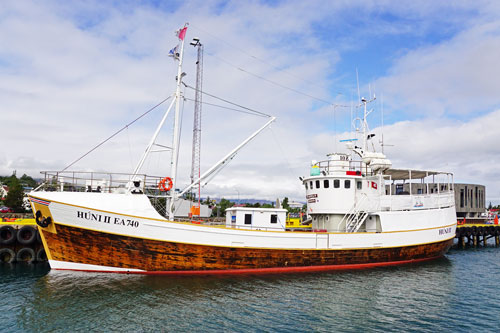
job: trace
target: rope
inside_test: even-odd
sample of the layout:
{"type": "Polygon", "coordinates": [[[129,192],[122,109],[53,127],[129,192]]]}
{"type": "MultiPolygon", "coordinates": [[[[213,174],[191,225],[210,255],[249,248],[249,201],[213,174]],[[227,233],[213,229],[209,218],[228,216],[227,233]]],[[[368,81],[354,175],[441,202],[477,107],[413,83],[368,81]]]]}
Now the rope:
{"type": "Polygon", "coordinates": [[[172,97],[170,96],[168,97],[157,104],[129,123],[119,130],[103,141],[94,147],[86,153],[77,159],[60,171],[60,172],[64,172],[65,171],[72,166],[88,155],[108,141],[137,121],[158,107],[172,97]]]}

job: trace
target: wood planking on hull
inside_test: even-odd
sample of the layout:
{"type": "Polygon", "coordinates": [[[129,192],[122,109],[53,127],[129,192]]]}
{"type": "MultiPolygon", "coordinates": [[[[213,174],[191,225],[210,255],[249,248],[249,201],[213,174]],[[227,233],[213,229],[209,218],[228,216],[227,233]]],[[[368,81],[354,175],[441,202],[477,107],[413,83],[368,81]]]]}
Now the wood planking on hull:
{"type": "Polygon", "coordinates": [[[150,272],[159,271],[199,271],[212,270],[265,269],[331,266],[345,266],[351,268],[356,265],[370,265],[395,264],[434,258],[444,255],[451,246],[454,239],[433,243],[401,247],[384,248],[303,250],[295,249],[284,249],[224,247],[170,242],[137,238],[100,232],[57,224],[57,234],[49,232],[42,232],[49,250],[51,260],[92,265],[141,270],[150,272]]]}

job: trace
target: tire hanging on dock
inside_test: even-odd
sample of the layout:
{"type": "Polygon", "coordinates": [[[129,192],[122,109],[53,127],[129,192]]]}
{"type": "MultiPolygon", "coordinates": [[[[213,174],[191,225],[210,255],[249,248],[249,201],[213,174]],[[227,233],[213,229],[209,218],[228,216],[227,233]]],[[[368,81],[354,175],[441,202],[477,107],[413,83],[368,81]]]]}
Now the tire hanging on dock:
{"type": "Polygon", "coordinates": [[[30,248],[26,247],[24,248],[22,248],[17,252],[16,259],[19,262],[23,262],[30,263],[34,262],[36,258],[34,250],[30,248]]]}
{"type": "Polygon", "coordinates": [[[46,253],[44,248],[41,248],[37,251],[36,256],[36,261],[39,262],[44,262],[48,260],[46,253]]]}
{"type": "Polygon", "coordinates": [[[16,228],[15,230],[12,226],[6,225],[8,226],[4,226],[0,227],[0,244],[5,245],[9,245],[14,243],[16,239],[16,228]]]}
{"type": "Polygon", "coordinates": [[[35,242],[36,238],[37,231],[34,227],[30,226],[23,226],[22,228],[18,230],[17,235],[17,240],[20,244],[25,245],[30,245],[35,242]]]}
{"type": "Polygon", "coordinates": [[[0,263],[13,263],[16,257],[14,251],[8,248],[1,248],[0,251],[0,263]]]}

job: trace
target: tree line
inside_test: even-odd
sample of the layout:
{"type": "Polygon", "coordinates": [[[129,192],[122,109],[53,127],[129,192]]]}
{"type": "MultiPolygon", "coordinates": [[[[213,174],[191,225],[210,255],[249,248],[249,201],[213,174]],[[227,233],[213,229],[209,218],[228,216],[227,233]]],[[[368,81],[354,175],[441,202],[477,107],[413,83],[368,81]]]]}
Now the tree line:
{"type": "Polygon", "coordinates": [[[0,176],[0,183],[8,187],[8,192],[6,196],[2,200],[2,205],[10,208],[16,213],[21,213],[26,212],[24,205],[24,188],[27,187],[33,188],[37,186],[37,181],[31,177],[24,174],[19,178],[16,175],[15,170],[11,176],[0,176]]]}

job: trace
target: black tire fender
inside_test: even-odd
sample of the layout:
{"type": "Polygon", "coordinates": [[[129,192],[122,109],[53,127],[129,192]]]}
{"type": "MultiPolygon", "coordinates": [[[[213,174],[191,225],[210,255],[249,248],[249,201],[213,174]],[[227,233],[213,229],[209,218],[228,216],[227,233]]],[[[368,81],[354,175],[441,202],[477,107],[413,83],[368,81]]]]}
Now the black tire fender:
{"type": "Polygon", "coordinates": [[[17,240],[20,244],[25,245],[29,245],[33,243],[36,239],[36,235],[37,231],[34,227],[27,225],[20,228],[17,232],[17,240]]]}
{"type": "Polygon", "coordinates": [[[21,248],[17,253],[16,256],[16,260],[19,262],[33,263],[36,258],[35,253],[33,249],[26,247],[25,248],[21,248]]]}
{"type": "Polygon", "coordinates": [[[0,263],[10,263],[14,262],[16,257],[14,251],[8,248],[1,248],[0,251],[0,263]]]}
{"type": "Polygon", "coordinates": [[[48,260],[45,249],[43,248],[41,248],[37,251],[36,256],[36,261],[39,262],[46,262],[48,260]]]}
{"type": "Polygon", "coordinates": [[[0,244],[7,245],[13,244],[15,242],[16,238],[16,229],[9,225],[5,225],[5,226],[0,227],[0,244]]]}

